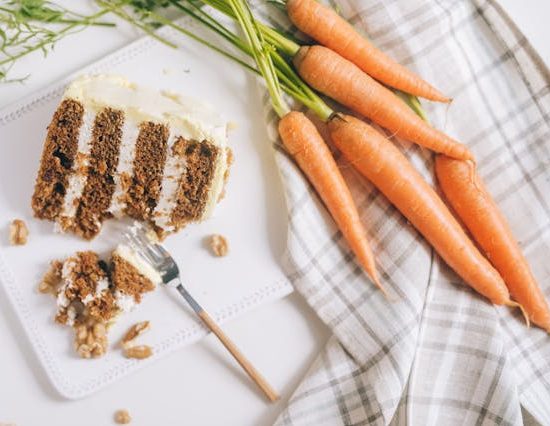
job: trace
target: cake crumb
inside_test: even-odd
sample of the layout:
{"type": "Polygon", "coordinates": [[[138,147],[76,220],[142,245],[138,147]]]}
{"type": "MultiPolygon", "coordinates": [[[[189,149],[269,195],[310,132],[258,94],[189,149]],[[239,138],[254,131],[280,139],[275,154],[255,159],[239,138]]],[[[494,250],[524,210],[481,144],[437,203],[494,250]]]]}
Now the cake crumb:
{"type": "Polygon", "coordinates": [[[238,127],[238,123],[234,121],[229,121],[227,124],[227,130],[230,131],[236,130],[238,127]]]}
{"type": "Polygon", "coordinates": [[[24,221],[20,219],[14,219],[10,225],[9,232],[10,245],[24,245],[27,243],[29,232],[27,227],[24,221]]]}
{"type": "Polygon", "coordinates": [[[150,321],[144,321],[135,324],[128,330],[122,339],[121,346],[126,349],[134,345],[135,340],[142,334],[146,332],[146,331],[150,329],[150,321]]]}
{"type": "Polygon", "coordinates": [[[211,250],[214,255],[218,257],[223,257],[227,255],[229,250],[227,239],[223,235],[215,234],[210,237],[210,242],[209,240],[211,250]]]}
{"type": "Polygon", "coordinates": [[[114,417],[115,422],[118,424],[129,424],[132,420],[128,410],[124,409],[122,409],[116,411],[114,417]]]}
{"type": "Polygon", "coordinates": [[[125,358],[140,359],[144,359],[148,358],[154,354],[151,347],[147,345],[139,345],[137,346],[133,346],[125,348],[124,352],[125,358]]]}

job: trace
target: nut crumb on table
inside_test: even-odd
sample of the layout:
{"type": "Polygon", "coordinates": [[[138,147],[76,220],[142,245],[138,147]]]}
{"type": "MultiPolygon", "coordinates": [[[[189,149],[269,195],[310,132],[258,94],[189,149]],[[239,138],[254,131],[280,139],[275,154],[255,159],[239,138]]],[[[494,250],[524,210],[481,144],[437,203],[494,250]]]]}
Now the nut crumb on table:
{"type": "Polygon", "coordinates": [[[129,424],[132,420],[128,410],[122,409],[123,410],[118,410],[115,412],[114,419],[117,424],[129,424]]]}
{"type": "Polygon", "coordinates": [[[222,257],[227,255],[229,249],[227,239],[221,235],[217,234],[211,236],[209,241],[210,247],[214,255],[218,257],[222,257]]]}
{"type": "Polygon", "coordinates": [[[29,232],[25,222],[20,219],[16,219],[11,222],[9,229],[9,239],[11,245],[24,245],[27,243],[29,232]]]}

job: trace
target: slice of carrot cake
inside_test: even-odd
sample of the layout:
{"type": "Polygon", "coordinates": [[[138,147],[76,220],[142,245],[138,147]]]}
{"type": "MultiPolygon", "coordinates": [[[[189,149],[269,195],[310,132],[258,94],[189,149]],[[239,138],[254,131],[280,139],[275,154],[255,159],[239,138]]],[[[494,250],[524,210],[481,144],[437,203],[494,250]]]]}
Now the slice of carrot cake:
{"type": "Polygon", "coordinates": [[[99,233],[104,219],[127,216],[151,224],[161,237],[178,230],[188,223],[202,221],[211,214],[222,193],[231,158],[227,145],[226,124],[219,115],[197,101],[179,95],[142,88],[118,76],[99,75],[81,77],[68,86],[48,129],[31,205],[37,218],[56,221],[56,229],[72,232],[89,240],[99,233]]]}

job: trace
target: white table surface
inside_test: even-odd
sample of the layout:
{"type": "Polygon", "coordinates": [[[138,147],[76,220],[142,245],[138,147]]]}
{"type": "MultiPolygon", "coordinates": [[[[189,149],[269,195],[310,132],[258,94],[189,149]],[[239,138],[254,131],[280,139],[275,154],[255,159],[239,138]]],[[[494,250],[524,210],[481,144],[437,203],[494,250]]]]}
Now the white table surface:
{"type": "MultiPolygon", "coordinates": [[[[83,400],[67,401],[57,395],[36,360],[11,308],[0,291],[0,422],[12,423],[19,426],[50,425],[113,425],[113,413],[120,408],[128,408],[133,418],[132,425],[222,425],[226,426],[265,425],[272,423],[284,407],[286,402],[329,336],[329,332],[302,299],[295,294],[263,307],[225,325],[225,329],[281,393],[281,401],[275,404],[267,404],[242,372],[211,336],[152,365],[83,400]]],[[[13,72],[21,74],[32,73],[30,78],[23,84],[0,85],[0,108],[38,89],[123,46],[139,35],[123,24],[119,31],[93,28],[72,36],[58,43],[54,52],[45,59],[39,54],[27,58],[13,72]]],[[[524,32],[546,62],[550,65],[550,45],[547,41],[550,33],[547,27],[550,14],[550,3],[539,0],[499,0],[524,32]]],[[[88,0],[71,0],[72,5],[78,4],[86,9],[88,0]]],[[[5,224],[0,224],[0,229],[5,232],[5,224]]]]}

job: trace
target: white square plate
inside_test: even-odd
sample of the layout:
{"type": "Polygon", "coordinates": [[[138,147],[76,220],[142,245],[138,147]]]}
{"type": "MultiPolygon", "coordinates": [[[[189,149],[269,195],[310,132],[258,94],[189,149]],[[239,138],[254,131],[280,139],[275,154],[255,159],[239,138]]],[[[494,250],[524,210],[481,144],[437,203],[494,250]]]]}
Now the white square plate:
{"type": "MultiPolygon", "coordinates": [[[[199,225],[192,225],[178,234],[168,238],[166,244],[178,262],[187,288],[217,320],[223,322],[261,304],[288,294],[293,290],[280,269],[280,260],[286,246],[287,214],[282,190],[263,116],[258,87],[253,78],[224,58],[190,41],[177,51],[149,38],[143,38],[77,73],[115,73],[146,86],[190,95],[210,104],[237,127],[229,134],[229,143],[234,152],[235,159],[225,197],[217,207],[213,218],[199,225]],[[215,259],[206,248],[205,237],[217,232],[227,237],[230,247],[229,256],[215,259]]],[[[16,310],[40,361],[57,390],[67,398],[79,398],[98,390],[122,376],[198,339],[206,333],[182,300],[171,289],[162,288],[147,296],[135,311],[121,318],[110,332],[110,349],[106,356],[96,360],[79,359],[72,348],[73,330],[54,324],[55,302],[53,298],[37,293],[37,284],[52,259],[61,259],[79,250],[94,250],[105,256],[116,246],[123,223],[107,220],[101,235],[90,243],[69,235],[54,234],[53,223],[33,219],[30,202],[47,126],[59,102],[65,86],[74,75],[0,112],[0,225],[2,232],[0,247],[0,282],[16,310]],[[130,325],[141,320],[151,320],[153,329],[141,339],[154,347],[154,356],[144,361],[126,360],[115,345],[130,325]],[[14,217],[24,219],[31,230],[27,246],[13,247],[7,244],[7,226],[14,217]]],[[[162,36],[183,41],[169,30],[161,29],[162,36]]]]}

